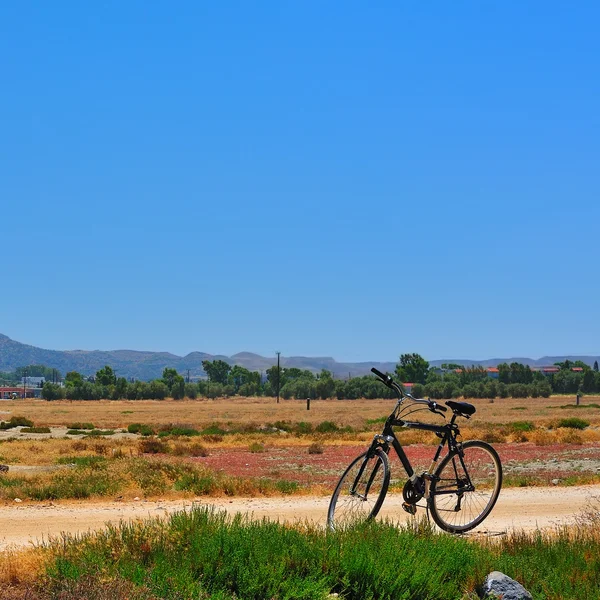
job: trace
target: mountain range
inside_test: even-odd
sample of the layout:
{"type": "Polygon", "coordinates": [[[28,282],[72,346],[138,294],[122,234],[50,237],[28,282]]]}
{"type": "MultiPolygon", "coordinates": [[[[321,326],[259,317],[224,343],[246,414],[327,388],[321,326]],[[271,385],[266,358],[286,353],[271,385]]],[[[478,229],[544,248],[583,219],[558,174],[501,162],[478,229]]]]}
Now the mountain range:
{"type": "MultiPolygon", "coordinates": [[[[116,371],[117,376],[147,380],[161,377],[164,367],[174,368],[182,374],[189,375],[193,379],[205,376],[201,361],[220,359],[232,365],[240,365],[252,371],[264,371],[276,364],[276,357],[265,357],[249,352],[241,352],[232,356],[216,355],[200,352],[193,352],[182,357],[166,352],[123,350],[104,351],[98,350],[73,350],[69,351],[47,350],[13,340],[6,335],[0,334],[0,371],[13,371],[16,367],[39,364],[58,369],[63,375],[70,371],[77,371],[85,375],[92,375],[105,365],[109,365],[116,371]]],[[[331,371],[337,379],[364,375],[370,372],[371,367],[375,367],[384,372],[393,372],[397,362],[381,362],[375,361],[357,362],[338,362],[332,357],[285,357],[281,356],[281,367],[296,367],[317,373],[324,369],[331,371]]],[[[429,361],[431,366],[439,366],[444,363],[454,363],[468,366],[472,365],[493,366],[505,362],[517,362],[534,367],[550,365],[568,359],[573,361],[580,360],[591,366],[600,356],[545,356],[539,359],[533,359],[520,357],[506,358],[495,358],[484,360],[458,359],[445,359],[429,361]]]]}

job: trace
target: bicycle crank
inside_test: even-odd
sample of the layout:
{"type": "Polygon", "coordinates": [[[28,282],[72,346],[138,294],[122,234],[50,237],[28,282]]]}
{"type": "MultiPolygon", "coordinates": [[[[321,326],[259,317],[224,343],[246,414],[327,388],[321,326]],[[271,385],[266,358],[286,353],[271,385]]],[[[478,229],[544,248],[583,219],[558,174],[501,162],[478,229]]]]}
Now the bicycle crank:
{"type": "Polygon", "coordinates": [[[414,504],[410,504],[406,502],[402,502],[402,508],[408,513],[412,515],[415,515],[417,511],[417,506],[414,504]]]}

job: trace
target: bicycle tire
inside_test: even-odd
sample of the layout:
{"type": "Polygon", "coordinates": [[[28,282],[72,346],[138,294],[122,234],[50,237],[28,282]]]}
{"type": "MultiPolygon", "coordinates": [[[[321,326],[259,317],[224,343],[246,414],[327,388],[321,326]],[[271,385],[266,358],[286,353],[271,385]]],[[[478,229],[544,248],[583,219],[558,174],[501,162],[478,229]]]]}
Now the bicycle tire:
{"type": "Polygon", "coordinates": [[[378,513],[383,502],[389,486],[390,476],[389,462],[387,454],[379,447],[371,456],[366,452],[357,457],[347,468],[341,477],[332,495],[329,506],[327,524],[329,529],[333,530],[351,526],[374,518],[378,513]],[[364,469],[360,471],[364,463],[364,469]]]}
{"type": "Polygon", "coordinates": [[[452,452],[444,458],[435,472],[430,489],[430,509],[433,520],[443,530],[452,533],[463,533],[476,527],[488,516],[497,501],[502,483],[502,468],[499,456],[494,448],[485,442],[479,441],[469,441],[462,444],[462,452],[452,452]],[[469,478],[476,489],[461,491],[468,483],[469,478]]]}

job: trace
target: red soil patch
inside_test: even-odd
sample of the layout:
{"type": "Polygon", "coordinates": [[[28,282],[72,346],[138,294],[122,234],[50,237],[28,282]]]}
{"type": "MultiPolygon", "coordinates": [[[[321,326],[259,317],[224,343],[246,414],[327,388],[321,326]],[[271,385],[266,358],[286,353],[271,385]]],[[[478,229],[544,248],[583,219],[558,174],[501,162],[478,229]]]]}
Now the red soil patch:
{"type": "MultiPolygon", "coordinates": [[[[307,485],[322,485],[332,487],[350,462],[367,448],[364,444],[349,446],[324,446],[324,454],[308,454],[308,447],[266,448],[265,452],[253,453],[247,450],[233,449],[214,449],[208,457],[193,459],[197,462],[217,471],[221,471],[228,475],[246,477],[264,477],[274,479],[295,481],[307,485]]],[[[493,445],[498,452],[504,465],[560,462],[564,464],[574,460],[600,461],[600,443],[580,445],[562,444],[547,446],[536,446],[530,443],[505,443],[493,445]]],[[[436,450],[436,445],[412,445],[404,448],[411,463],[417,472],[428,468],[436,450]]],[[[392,450],[390,454],[392,474],[393,479],[403,479],[405,475],[402,465],[392,450]]],[[[562,473],[557,472],[556,476],[565,476],[564,468],[562,473]]]]}

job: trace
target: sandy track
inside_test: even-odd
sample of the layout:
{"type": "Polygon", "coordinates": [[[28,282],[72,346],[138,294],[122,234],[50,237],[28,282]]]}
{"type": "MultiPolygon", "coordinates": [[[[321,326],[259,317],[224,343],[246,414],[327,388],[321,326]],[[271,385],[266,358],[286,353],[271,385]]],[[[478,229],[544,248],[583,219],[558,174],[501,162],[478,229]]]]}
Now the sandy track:
{"type": "MultiPolygon", "coordinates": [[[[0,507],[0,521],[1,525],[0,550],[12,545],[22,546],[45,540],[50,536],[58,536],[63,532],[80,533],[103,528],[108,522],[117,523],[122,520],[143,519],[150,517],[163,516],[177,510],[191,507],[193,501],[183,501],[91,502],[48,504],[23,504],[0,507]]],[[[503,490],[496,506],[486,521],[475,531],[494,533],[500,533],[512,528],[529,530],[574,522],[574,518],[594,498],[600,496],[600,485],[561,488],[515,488],[503,490]]],[[[212,505],[231,513],[242,512],[257,518],[268,518],[287,522],[308,521],[320,524],[325,523],[329,498],[294,496],[285,498],[257,498],[213,499],[199,498],[195,503],[199,505],[212,505]]],[[[403,521],[410,517],[401,509],[402,499],[400,493],[387,496],[380,515],[403,521]]]]}

